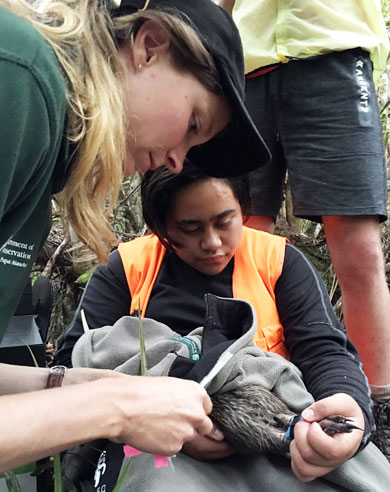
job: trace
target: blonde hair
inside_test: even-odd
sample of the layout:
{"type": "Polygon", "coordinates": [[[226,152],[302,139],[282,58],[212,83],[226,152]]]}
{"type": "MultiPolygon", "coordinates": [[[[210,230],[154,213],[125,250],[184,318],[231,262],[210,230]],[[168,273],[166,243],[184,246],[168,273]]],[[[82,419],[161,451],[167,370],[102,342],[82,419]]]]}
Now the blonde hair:
{"type": "Polygon", "coordinates": [[[122,167],[126,157],[127,124],[124,111],[124,96],[119,74],[124,68],[118,49],[117,42],[131,42],[139,27],[147,20],[153,20],[169,33],[171,40],[171,60],[180,70],[192,72],[210,91],[221,93],[217,80],[216,71],[211,57],[192,28],[180,21],[178,11],[171,15],[155,11],[146,11],[111,18],[103,0],[2,0],[2,4],[9,10],[29,21],[47,41],[55,52],[63,72],[67,87],[66,91],[68,122],[67,136],[75,149],[70,175],[59,198],[65,224],[70,223],[79,237],[97,256],[100,261],[106,261],[109,250],[117,241],[112,231],[109,221],[118,195],[123,174],[122,167]]]}

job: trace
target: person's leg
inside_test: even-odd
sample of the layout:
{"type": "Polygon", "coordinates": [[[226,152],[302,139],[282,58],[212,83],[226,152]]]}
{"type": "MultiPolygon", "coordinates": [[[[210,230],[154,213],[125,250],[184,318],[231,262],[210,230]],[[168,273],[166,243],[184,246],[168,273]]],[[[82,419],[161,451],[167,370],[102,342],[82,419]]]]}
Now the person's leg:
{"type": "Polygon", "coordinates": [[[373,408],[377,430],[373,440],[390,461],[390,301],[385,278],[378,221],[386,219],[386,172],[379,111],[372,76],[372,65],[367,52],[356,49],[324,55],[317,59],[291,62],[284,66],[285,80],[282,93],[285,111],[282,125],[281,140],[285,150],[294,207],[294,215],[313,220],[323,220],[332,261],[341,286],[345,321],[348,334],[357,347],[371,386],[374,402],[373,408]]]}
{"type": "Polygon", "coordinates": [[[379,220],[386,219],[386,175],[379,113],[372,76],[372,68],[368,54],[359,49],[325,55],[315,60],[292,62],[283,67],[285,74],[283,96],[287,110],[283,122],[282,142],[286,151],[289,176],[294,206],[294,215],[315,220],[323,220],[332,262],[342,290],[344,318],[348,335],[357,348],[370,383],[381,386],[390,384],[390,298],[385,276],[383,256],[380,239],[379,220]],[[362,84],[367,94],[363,101],[361,94],[362,84]],[[307,83],[302,90],[302,73],[307,83]]]}
{"type": "Polygon", "coordinates": [[[267,232],[272,234],[274,232],[275,220],[271,217],[255,215],[251,215],[245,223],[245,226],[255,229],[267,232]]]}
{"type": "Polygon", "coordinates": [[[348,336],[357,348],[370,384],[379,385],[386,385],[390,383],[390,294],[386,281],[385,270],[377,216],[324,216],[323,220],[327,242],[335,272],[339,280],[342,294],[344,320],[348,336]]]}

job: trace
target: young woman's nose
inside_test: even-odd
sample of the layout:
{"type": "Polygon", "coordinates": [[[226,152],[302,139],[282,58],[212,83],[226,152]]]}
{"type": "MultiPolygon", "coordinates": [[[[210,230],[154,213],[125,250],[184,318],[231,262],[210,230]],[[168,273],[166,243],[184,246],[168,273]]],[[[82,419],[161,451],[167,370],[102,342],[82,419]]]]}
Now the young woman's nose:
{"type": "Polygon", "coordinates": [[[218,232],[213,229],[212,229],[205,231],[201,239],[201,248],[205,250],[212,251],[214,251],[218,249],[222,244],[222,242],[218,232]]]}
{"type": "Polygon", "coordinates": [[[190,150],[190,145],[182,143],[181,144],[167,152],[166,161],[166,166],[172,173],[177,174],[181,172],[183,168],[184,161],[189,150],[190,150]]]}

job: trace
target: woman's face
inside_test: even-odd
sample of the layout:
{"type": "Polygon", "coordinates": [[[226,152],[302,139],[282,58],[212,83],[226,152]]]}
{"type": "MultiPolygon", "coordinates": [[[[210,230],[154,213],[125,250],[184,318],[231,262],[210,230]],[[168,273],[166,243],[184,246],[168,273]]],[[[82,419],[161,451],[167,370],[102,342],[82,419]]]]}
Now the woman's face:
{"type": "Polygon", "coordinates": [[[174,173],[178,173],[182,170],[184,159],[191,147],[205,143],[222,130],[229,123],[229,110],[223,98],[212,93],[191,74],[180,72],[172,64],[168,50],[151,57],[139,57],[137,50],[131,62],[132,69],[124,81],[125,96],[127,100],[128,134],[128,160],[125,172],[128,176],[137,170],[142,174],[151,169],[166,166],[174,173]],[[146,60],[138,64],[138,60],[146,60]]]}
{"type": "Polygon", "coordinates": [[[204,181],[198,182],[177,192],[172,202],[172,206],[167,216],[167,231],[169,235],[180,247],[173,247],[177,255],[186,263],[200,272],[209,275],[215,275],[221,272],[227,265],[236,252],[241,239],[243,220],[240,205],[229,184],[221,179],[211,178],[204,181]]]}

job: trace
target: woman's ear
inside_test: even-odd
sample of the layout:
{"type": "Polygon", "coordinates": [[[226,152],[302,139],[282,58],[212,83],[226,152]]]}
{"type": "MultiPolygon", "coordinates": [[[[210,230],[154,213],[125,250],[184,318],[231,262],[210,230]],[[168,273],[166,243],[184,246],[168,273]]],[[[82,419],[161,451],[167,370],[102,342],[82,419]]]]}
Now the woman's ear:
{"type": "Polygon", "coordinates": [[[133,44],[133,59],[134,67],[141,67],[151,65],[161,56],[167,55],[169,51],[170,41],[169,36],[167,32],[153,21],[152,20],[148,20],[140,27],[135,37],[133,44]]]}

